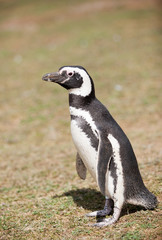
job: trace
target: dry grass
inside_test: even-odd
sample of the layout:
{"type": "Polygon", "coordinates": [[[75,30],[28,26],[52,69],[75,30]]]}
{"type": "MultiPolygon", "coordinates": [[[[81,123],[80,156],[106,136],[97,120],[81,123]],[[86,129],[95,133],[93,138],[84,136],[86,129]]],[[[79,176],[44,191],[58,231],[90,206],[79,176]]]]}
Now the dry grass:
{"type": "Polygon", "coordinates": [[[160,162],[162,158],[161,141],[161,111],[162,107],[161,80],[162,71],[161,60],[161,29],[160,8],[151,1],[147,4],[143,1],[136,5],[129,1],[121,1],[120,7],[118,1],[71,1],[42,1],[0,1],[0,39],[1,82],[0,93],[0,184],[0,239],[6,240],[11,239],[144,239],[160,239],[160,204],[155,211],[144,211],[134,207],[126,207],[120,219],[115,225],[102,229],[91,228],[88,224],[94,223],[96,219],[87,219],[84,215],[89,211],[102,208],[104,201],[90,175],[85,181],[81,181],[78,177],[75,170],[75,150],[70,136],[67,92],[59,86],[41,81],[41,77],[44,73],[57,70],[62,65],[78,64],[84,66],[88,70],[95,82],[97,96],[107,107],[128,135],[136,153],[143,178],[148,188],[161,199],[160,190],[160,162]]]}

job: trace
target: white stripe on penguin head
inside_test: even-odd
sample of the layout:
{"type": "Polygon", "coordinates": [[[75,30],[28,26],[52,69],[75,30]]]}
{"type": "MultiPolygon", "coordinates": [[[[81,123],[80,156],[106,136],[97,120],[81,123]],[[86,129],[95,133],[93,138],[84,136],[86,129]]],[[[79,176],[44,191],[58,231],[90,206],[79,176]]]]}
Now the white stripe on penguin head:
{"type": "MultiPolygon", "coordinates": [[[[91,92],[92,90],[92,86],[90,78],[86,71],[77,67],[65,67],[61,69],[60,72],[61,74],[63,71],[67,71],[67,73],[72,72],[76,72],[81,75],[82,79],[83,79],[83,83],[82,83],[81,87],[77,88],[69,89],[69,94],[73,94],[83,96],[83,97],[88,96],[91,92]]],[[[66,79],[66,81],[68,80],[70,79],[66,79]]]]}

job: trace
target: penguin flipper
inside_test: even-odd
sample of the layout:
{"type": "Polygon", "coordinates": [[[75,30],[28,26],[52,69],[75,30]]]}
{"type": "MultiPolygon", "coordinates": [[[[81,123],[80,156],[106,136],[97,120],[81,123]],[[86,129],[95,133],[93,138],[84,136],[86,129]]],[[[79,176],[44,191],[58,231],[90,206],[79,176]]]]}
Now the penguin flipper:
{"type": "Polygon", "coordinates": [[[76,169],[78,174],[81,179],[85,180],[86,178],[87,169],[86,168],[79,154],[77,152],[76,159],[76,169]]]}
{"type": "Polygon", "coordinates": [[[113,154],[112,146],[106,134],[99,134],[99,141],[98,158],[97,172],[98,174],[98,184],[101,192],[105,197],[106,195],[105,191],[106,185],[106,180],[107,170],[108,172],[110,162],[112,158],[113,154]]]}

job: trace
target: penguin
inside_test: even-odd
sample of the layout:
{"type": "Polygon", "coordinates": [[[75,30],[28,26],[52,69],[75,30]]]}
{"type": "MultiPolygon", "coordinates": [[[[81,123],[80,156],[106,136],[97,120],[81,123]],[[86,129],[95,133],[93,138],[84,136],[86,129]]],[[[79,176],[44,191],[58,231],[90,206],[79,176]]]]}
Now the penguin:
{"type": "Polygon", "coordinates": [[[94,83],[86,69],[80,66],[63,66],[57,72],[47,73],[42,78],[43,80],[56,83],[69,91],[69,107],[71,119],[71,133],[74,144],[77,150],[76,163],[76,169],[78,174],[81,179],[86,179],[87,169],[96,182],[101,192],[105,197],[105,204],[104,209],[87,214],[88,217],[104,217],[101,221],[94,224],[94,226],[101,227],[110,225],[116,222],[119,218],[124,204],[128,204],[139,205],[147,209],[154,209],[157,205],[157,197],[147,189],[144,184],[139,170],[137,160],[131,144],[127,136],[104,105],[96,98],[94,83]],[[108,218],[105,216],[112,214],[112,216],[108,218]]]}

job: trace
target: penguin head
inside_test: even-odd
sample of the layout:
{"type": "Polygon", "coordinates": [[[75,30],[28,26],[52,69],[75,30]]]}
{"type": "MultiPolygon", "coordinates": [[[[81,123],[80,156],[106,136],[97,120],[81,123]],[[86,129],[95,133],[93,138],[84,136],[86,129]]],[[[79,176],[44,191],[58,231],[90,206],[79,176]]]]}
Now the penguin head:
{"type": "Polygon", "coordinates": [[[53,72],[45,74],[42,78],[42,80],[43,80],[56,83],[60,85],[69,91],[70,94],[72,94],[84,96],[88,96],[93,90],[94,93],[94,87],[93,82],[87,71],[82,67],[80,66],[64,66],[60,68],[58,72],[53,72]]]}

